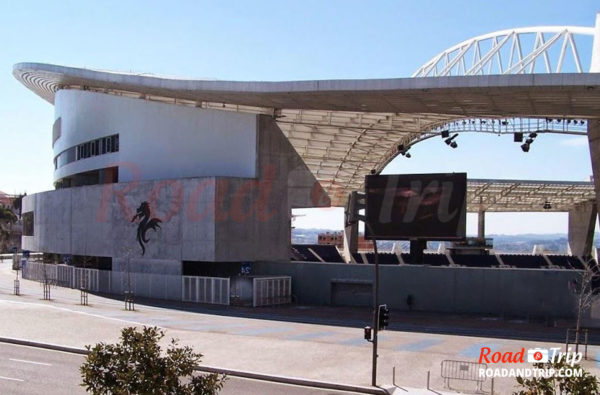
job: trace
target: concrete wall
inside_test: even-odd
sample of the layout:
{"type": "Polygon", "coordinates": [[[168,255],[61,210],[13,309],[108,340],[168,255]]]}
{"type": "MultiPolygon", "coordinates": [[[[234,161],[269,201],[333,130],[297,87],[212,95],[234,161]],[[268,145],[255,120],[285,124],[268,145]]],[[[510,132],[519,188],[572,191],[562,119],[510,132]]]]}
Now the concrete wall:
{"type": "Polygon", "coordinates": [[[256,177],[257,168],[257,115],[195,108],[86,91],[62,89],[56,93],[55,118],[61,118],[61,136],[54,145],[54,156],[69,148],[90,140],[119,133],[120,146],[119,152],[88,158],[70,163],[56,170],[54,176],[55,180],[74,174],[90,170],[107,167],[110,163],[125,162],[126,166],[120,167],[119,182],[129,181],[133,178],[144,180],[211,176],[256,177]],[[138,177],[129,170],[133,165],[142,172],[138,177]]]}
{"type": "MultiPolygon", "coordinates": [[[[562,270],[494,269],[482,268],[466,268],[411,266],[381,266],[380,267],[380,303],[387,303],[392,309],[409,310],[406,301],[408,295],[413,295],[413,310],[430,312],[463,313],[532,316],[573,317],[574,312],[574,298],[568,288],[568,283],[577,276],[577,272],[562,270]]],[[[332,299],[332,283],[373,284],[374,265],[308,263],[292,262],[256,262],[252,271],[258,275],[288,275],[292,277],[292,292],[298,303],[321,305],[331,304],[332,299]]]]}
{"type": "Polygon", "coordinates": [[[23,212],[34,211],[34,236],[23,236],[24,249],[41,252],[114,257],[113,268],[118,271],[129,261],[134,271],[144,273],[181,274],[181,261],[211,261],[216,262],[270,260],[288,259],[290,248],[290,207],[312,206],[313,191],[323,198],[316,204],[328,204],[328,197],[270,116],[253,116],[259,131],[256,170],[256,178],[224,177],[183,178],[145,181],[137,180],[121,183],[69,188],[29,195],[23,201],[23,212]],[[161,219],[160,230],[147,232],[148,241],[144,256],[136,238],[137,224],[130,221],[143,201],[150,202],[151,216],[161,219]]]}

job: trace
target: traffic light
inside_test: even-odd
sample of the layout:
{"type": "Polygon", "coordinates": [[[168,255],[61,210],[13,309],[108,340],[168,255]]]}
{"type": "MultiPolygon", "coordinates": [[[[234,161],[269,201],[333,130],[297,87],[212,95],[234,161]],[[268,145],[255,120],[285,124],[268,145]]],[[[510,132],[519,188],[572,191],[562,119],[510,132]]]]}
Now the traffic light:
{"type": "Polygon", "coordinates": [[[370,326],[366,326],[365,328],[364,326],[364,336],[365,340],[366,340],[370,342],[372,341],[372,330],[370,326]]]}
{"type": "Polygon", "coordinates": [[[385,305],[380,305],[378,311],[378,329],[379,331],[383,330],[387,328],[389,324],[390,314],[389,308],[385,305]]]}

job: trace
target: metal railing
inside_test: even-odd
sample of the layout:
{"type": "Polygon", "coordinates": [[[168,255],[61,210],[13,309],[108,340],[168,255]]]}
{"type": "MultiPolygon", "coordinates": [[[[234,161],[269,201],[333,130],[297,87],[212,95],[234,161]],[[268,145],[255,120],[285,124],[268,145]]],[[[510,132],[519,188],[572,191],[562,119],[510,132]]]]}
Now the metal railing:
{"type": "Polygon", "coordinates": [[[206,303],[228,305],[230,304],[230,278],[211,277],[191,276],[182,276],[182,300],[188,302],[206,303]]]}
{"type": "Polygon", "coordinates": [[[273,277],[258,277],[253,279],[253,307],[271,305],[287,304],[291,303],[291,277],[287,276],[275,276],[273,277]]]}
{"type": "Polygon", "coordinates": [[[584,347],[583,357],[586,361],[588,358],[588,329],[584,328],[579,330],[579,336],[577,336],[577,330],[574,328],[567,328],[566,333],[565,352],[569,352],[569,345],[571,344],[575,345],[576,349],[575,351],[578,352],[579,350],[579,345],[585,346],[584,347]],[[583,339],[581,338],[583,334],[583,339]],[[573,339],[573,341],[570,340],[573,339]]]}
{"type": "Polygon", "coordinates": [[[441,362],[441,375],[444,380],[444,384],[446,388],[450,388],[450,380],[452,379],[477,382],[477,391],[482,391],[482,385],[485,380],[485,376],[479,376],[480,369],[487,369],[487,364],[464,361],[450,360],[445,360],[441,362]]]}

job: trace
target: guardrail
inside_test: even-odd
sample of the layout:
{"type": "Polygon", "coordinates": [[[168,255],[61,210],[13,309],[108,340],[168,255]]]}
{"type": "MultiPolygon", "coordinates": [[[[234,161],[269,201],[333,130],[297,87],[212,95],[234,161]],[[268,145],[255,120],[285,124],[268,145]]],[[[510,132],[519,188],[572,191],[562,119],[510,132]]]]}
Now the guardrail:
{"type": "Polygon", "coordinates": [[[477,391],[483,391],[482,386],[486,376],[482,377],[479,374],[480,369],[487,369],[487,364],[464,361],[452,360],[445,360],[441,362],[441,375],[444,380],[444,384],[446,388],[450,388],[450,380],[452,379],[477,382],[477,391]]]}

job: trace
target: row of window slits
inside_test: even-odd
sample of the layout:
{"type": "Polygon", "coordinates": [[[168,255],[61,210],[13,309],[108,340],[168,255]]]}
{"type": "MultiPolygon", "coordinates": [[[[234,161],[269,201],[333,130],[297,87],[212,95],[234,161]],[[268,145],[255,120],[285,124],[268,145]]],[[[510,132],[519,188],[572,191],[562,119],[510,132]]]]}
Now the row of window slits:
{"type": "Polygon", "coordinates": [[[70,148],[60,153],[54,160],[55,170],[69,163],[94,156],[102,155],[119,151],[119,134],[109,136],[86,142],[70,148]]]}

